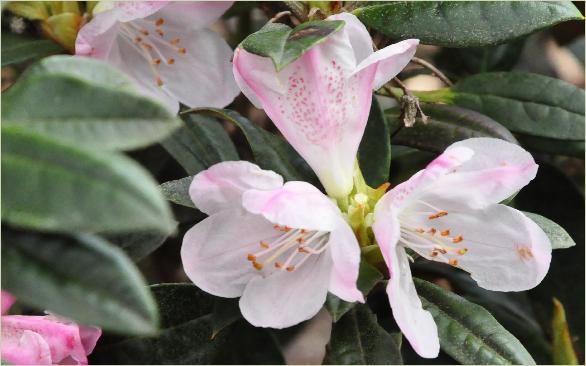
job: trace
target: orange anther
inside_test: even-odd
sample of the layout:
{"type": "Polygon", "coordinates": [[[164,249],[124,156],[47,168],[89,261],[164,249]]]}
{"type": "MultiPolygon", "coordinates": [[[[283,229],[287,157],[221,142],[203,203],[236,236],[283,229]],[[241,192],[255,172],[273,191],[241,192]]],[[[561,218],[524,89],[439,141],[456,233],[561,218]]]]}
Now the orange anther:
{"type": "Polygon", "coordinates": [[[386,182],[380,185],[380,186],[375,189],[377,190],[381,190],[386,192],[389,187],[391,186],[390,182],[386,182]]]}
{"type": "Polygon", "coordinates": [[[163,18],[160,18],[156,20],[155,25],[158,27],[164,24],[164,22],[165,22],[163,18]]]}
{"type": "Polygon", "coordinates": [[[146,43],[142,42],[144,43],[141,43],[141,44],[144,48],[148,50],[152,50],[152,46],[150,44],[146,43]]]}
{"type": "Polygon", "coordinates": [[[435,219],[448,215],[448,212],[446,211],[439,211],[438,213],[431,215],[428,217],[430,220],[435,219]]]}
{"type": "Polygon", "coordinates": [[[144,30],[140,30],[140,33],[144,35],[144,36],[148,36],[149,34],[149,32],[148,31],[143,29],[144,30]]]}
{"type": "Polygon", "coordinates": [[[305,241],[306,240],[302,237],[300,237],[295,240],[300,244],[304,243],[305,241]]]}
{"type": "Polygon", "coordinates": [[[450,234],[450,230],[448,229],[446,230],[444,230],[439,233],[443,236],[448,236],[450,234]]]}
{"type": "Polygon", "coordinates": [[[458,254],[461,255],[462,255],[466,254],[468,250],[467,248],[463,248],[463,249],[458,250],[458,254]]]}
{"type": "Polygon", "coordinates": [[[256,256],[252,254],[248,254],[247,256],[247,260],[255,262],[253,261],[256,261],[256,256]]]}
{"type": "Polygon", "coordinates": [[[257,262],[253,262],[252,264],[254,268],[258,270],[262,270],[263,266],[262,264],[257,262]]]}
{"type": "Polygon", "coordinates": [[[275,262],[274,264],[275,268],[279,269],[282,268],[282,263],[278,262],[275,262]]]}
{"type": "Polygon", "coordinates": [[[186,48],[182,48],[184,47],[180,48],[179,47],[178,52],[181,54],[186,54],[187,51],[186,48]]]}
{"type": "Polygon", "coordinates": [[[454,259],[450,259],[448,262],[449,265],[456,267],[458,264],[458,260],[454,259]]]}
{"type": "Polygon", "coordinates": [[[174,58],[170,58],[167,60],[167,64],[170,65],[171,65],[175,64],[175,60],[174,58]]]}
{"type": "Polygon", "coordinates": [[[462,235],[459,235],[452,239],[453,244],[454,243],[459,243],[463,241],[464,239],[462,235]]]}
{"type": "Polygon", "coordinates": [[[269,244],[268,243],[264,241],[260,241],[260,246],[265,249],[269,248],[269,244]]]}
{"type": "Polygon", "coordinates": [[[138,43],[142,42],[142,38],[138,36],[137,37],[136,36],[134,40],[137,44],[138,43]]]}
{"type": "Polygon", "coordinates": [[[286,226],[285,226],[281,229],[285,232],[289,232],[291,229],[290,227],[286,226]]]}
{"type": "Polygon", "coordinates": [[[162,38],[165,34],[162,30],[158,29],[156,31],[162,38]]]}
{"type": "Polygon", "coordinates": [[[295,270],[295,266],[291,265],[292,266],[289,266],[285,269],[289,272],[293,272],[295,270]]]}
{"type": "Polygon", "coordinates": [[[302,230],[301,228],[300,233],[303,234],[307,233],[307,230],[303,229],[302,230]]]}
{"type": "Polygon", "coordinates": [[[303,253],[309,253],[309,251],[303,247],[299,247],[298,250],[298,252],[303,253]]]}
{"type": "Polygon", "coordinates": [[[534,256],[531,249],[528,247],[524,246],[517,249],[518,252],[522,259],[528,259],[533,257],[534,256]]]}
{"type": "Polygon", "coordinates": [[[424,233],[425,231],[425,230],[421,228],[417,228],[415,231],[418,233],[424,233]]]}
{"type": "Polygon", "coordinates": [[[152,60],[152,64],[155,65],[159,65],[161,63],[161,59],[157,58],[156,58],[152,60]]]}
{"type": "Polygon", "coordinates": [[[180,41],[180,38],[176,38],[170,41],[168,42],[173,45],[177,45],[180,41]]]}
{"type": "Polygon", "coordinates": [[[434,250],[430,253],[431,257],[436,257],[438,254],[438,252],[434,250]]]}
{"type": "Polygon", "coordinates": [[[434,234],[438,231],[434,228],[430,228],[428,231],[428,233],[432,234],[430,235],[436,235],[434,234]]]}

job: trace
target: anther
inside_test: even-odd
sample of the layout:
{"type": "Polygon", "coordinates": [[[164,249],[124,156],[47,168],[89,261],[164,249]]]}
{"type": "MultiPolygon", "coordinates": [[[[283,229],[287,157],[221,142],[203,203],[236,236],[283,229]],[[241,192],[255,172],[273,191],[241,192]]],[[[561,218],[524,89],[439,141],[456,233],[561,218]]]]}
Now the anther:
{"type": "Polygon", "coordinates": [[[169,58],[167,61],[168,64],[171,65],[175,63],[175,59],[173,58],[169,58]]]}
{"type": "Polygon", "coordinates": [[[278,262],[275,262],[274,264],[275,268],[280,269],[282,268],[282,263],[278,262]]]}
{"type": "Polygon", "coordinates": [[[306,240],[302,237],[297,238],[296,240],[299,244],[303,244],[305,241],[306,240]]]}
{"type": "Polygon", "coordinates": [[[289,232],[291,229],[290,227],[286,226],[285,226],[281,229],[285,232],[289,232]]]}
{"type": "Polygon", "coordinates": [[[450,230],[448,229],[446,230],[444,230],[440,232],[441,236],[448,236],[450,234],[450,230]]]}
{"type": "Polygon", "coordinates": [[[137,37],[136,36],[134,40],[137,44],[138,43],[142,42],[142,38],[138,36],[137,37]]]}
{"type": "Polygon", "coordinates": [[[309,251],[303,247],[299,247],[298,250],[298,252],[303,253],[309,253],[309,251]]]}
{"type": "Polygon", "coordinates": [[[156,82],[159,87],[163,85],[164,85],[164,84],[162,80],[158,75],[156,78],[156,82]]]}
{"type": "Polygon", "coordinates": [[[434,234],[438,231],[434,228],[430,228],[428,231],[428,233],[432,234],[430,235],[436,235],[434,234]]]}
{"type": "Polygon", "coordinates": [[[161,63],[161,59],[157,58],[156,58],[152,60],[152,64],[155,65],[159,65],[161,63]]]}
{"type": "Polygon", "coordinates": [[[285,269],[289,272],[293,272],[295,270],[295,266],[291,265],[292,266],[289,266],[285,269]]]}
{"type": "Polygon", "coordinates": [[[528,259],[533,257],[533,254],[531,249],[527,247],[524,246],[517,249],[518,252],[522,259],[528,259]]]}
{"type": "Polygon", "coordinates": [[[436,250],[443,254],[447,254],[447,252],[448,252],[446,248],[440,247],[439,247],[434,250],[436,250]]]}
{"type": "Polygon", "coordinates": [[[458,260],[454,259],[450,259],[448,262],[449,265],[456,267],[458,264],[458,260]]]}
{"type": "Polygon", "coordinates": [[[150,33],[146,30],[140,30],[140,33],[144,35],[144,36],[148,36],[149,34],[150,33]]]}
{"type": "Polygon", "coordinates": [[[273,227],[274,229],[280,231],[281,229],[281,228],[278,224],[274,224],[273,227]]]}
{"type": "Polygon", "coordinates": [[[424,230],[425,229],[419,228],[415,230],[417,233],[423,233],[426,231],[424,230]]]}
{"type": "Polygon", "coordinates": [[[180,42],[180,38],[176,38],[174,39],[169,41],[170,44],[172,45],[176,45],[180,42]]]}
{"type": "Polygon", "coordinates": [[[460,255],[463,255],[467,253],[468,249],[467,248],[463,248],[463,249],[458,250],[458,252],[456,252],[460,255]]]}
{"type": "Polygon", "coordinates": [[[448,215],[448,212],[446,211],[439,211],[438,213],[431,215],[428,217],[430,220],[435,219],[448,215]]]}
{"type": "Polygon", "coordinates": [[[141,44],[144,48],[148,50],[152,50],[153,46],[147,43],[142,42],[144,43],[141,43],[141,44]]]}
{"type": "Polygon", "coordinates": [[[248,254],[247,256],[247,260],[254,262],[256,261],[256,256],[252,254],[248,254]]]}
{"type": "Polygon", "coordinates": [[[159,36],[163,37],[165,33],[160,29],[156,29],[156,31],[159,35],[159,36]]]}
{"type": "Polygon", "coordinates": [[[262,270],[263,266],[262,264],[257,262],[253,262],[252,264],[254,268],[258,270],[262,270]]]}
{"type": "Polygon", "coordinates": [[[307,232],[307,230],[303,229],[301,229],[300,232],[302,234],[306,234],[307,232]]]}
{"type": "Polygon", "coordinates": [[[180,48],[179,47],[178,52],[181,54],[186,54],[187,51],[186,48],[182,48],[184,47],[180,48]]]}
{"type": "Polygon", "coordinates": [[[463,237],[462,235],[458,235],[458,236],[452,239],[453,244],[454,243],[458,243],[462,242],[464,238],[463,237]]]}
{"type": "Polygon", "coordinates": [[[267,249],[269,248],[269,244],[264,241],[260,241],[260,247],[265,248],[263,249],[267,249]]]}
{"type": "Polygon", "coordinates": [[[158,27],[164,24],[164,19],[162,18],[160,18],[156,20],[155,25],[158,27]]]}
{"type": "Polygon", "coordinates": [[[438,252],[434,250],[430,253],[431,257],[437,257],[438,253],[438,252]]]}

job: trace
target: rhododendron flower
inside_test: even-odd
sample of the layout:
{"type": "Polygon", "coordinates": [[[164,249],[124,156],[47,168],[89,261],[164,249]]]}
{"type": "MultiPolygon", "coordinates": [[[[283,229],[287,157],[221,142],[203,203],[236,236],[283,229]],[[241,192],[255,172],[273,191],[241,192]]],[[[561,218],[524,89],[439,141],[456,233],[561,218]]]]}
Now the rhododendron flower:
{"type": "Polygon", "coordinates": [[[385,194],[375,207],[375,219],[373,230],[390,273],[387,291],[395,320],[417,353],[424,357],[436,357],[439,351],[439,343],[436,326],[430,313],[424,310],[413,283],[405,248],[409,248],[427,259],[446,263],[469,272],[480,287],[497,291],[523,291],[534,287],[542,281],[548,269],[551,257],[551,243],[540,227],[521,212],[499,203],[514,194],[534,178],[538,167],[529,153],[520,147],[502,140],[487,138],[474,138],[455,143],[423,170],[385,194]]]}
{"type": "Polygon", "coordinates": [[[110,9],[99,13],[87,24],[81,28],[76,41],[76,55],[88,56],[106,61],[133,77],[143,92],[161,101],[174,111],[178,110],[180,102],[191,107],[200,107],[204,106],[223,107],[231,102],[239,92],[230,72],[232,51],[226,42],[217,34],[206,27],[218,19],[221,15],[233,3],[222,1],[216,2],[114,1],[110,9]]]}
{"type": "Polygon", "coordinates": [[[368,118],[373,89],[378,89],[402,70],[413,56],[419,41],[414,39],[403,41],[373,53],[372,41],[364,25],[353,14],[344,13],[331,16],[327,20],[343,20],[345,24],[342,30],[334,33],[323,42],[313,47],[297,60],[278,72],[269,58],[261,57],[239,48],[235,51],[233,69],[239,87],[255,106],[264,110],[284,136],[314,170],[330,196],[343,197],[350,193],[353,185],[353,170],[357,152],[368,118]]]}
{"type": "Polygon", "coordinates": [[[240,297],[240,308],[244,317],[255,326],[278,328],[291,326],[314,316],[324,304],[328,291],[349,302],[364,301],[362,293],[356,288],[360,258],[360,250],[353,232],[334,203],[316,188],[305,182],[288,182],[284,184],[281,176],[271,171],[262,170],[248,161],[221,162],[195,176],[190,187],[190,196],[197,207],[210,216],[193,227],[185,234],[181,251],[183,266],[188,276],[198,287],[216,296],[231,298],[240,297]]]}
{"type": "Polygon", "coordinates": [[[67,320],[50,315],[44,316],[4,315],[16,300],[9,292],[1,291],[2,308],[1,327],[2,340],[1,345],[1,360],[14,364],[88,364],[87,357],[93,350],[101,334],[101,330],[96,327],[84,327],[67,320]]]}

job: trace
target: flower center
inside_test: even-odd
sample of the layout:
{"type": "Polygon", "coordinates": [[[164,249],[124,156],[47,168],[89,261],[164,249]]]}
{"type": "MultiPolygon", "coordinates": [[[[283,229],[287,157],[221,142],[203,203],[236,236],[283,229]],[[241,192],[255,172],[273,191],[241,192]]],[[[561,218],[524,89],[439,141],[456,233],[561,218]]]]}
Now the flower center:
{"type": "Polygon", "coordinates": [[[277,238],[270,241],[263,240],[259,242],[260,250],[255,253],[251,253],[247,255],[247,260],[251,262],[253,267],[258,270],[266,268],[272,264],[277,270],[282,270],[292,272],[299,268],[313,255],[318,255],[326,250],[329,242],[329,232],[319,231],[310,231],[303,229],[294,229],[284,226],[274,225],[274,229],[282,233],[277,238]]]}
{"type": "Polygon", "coordinates": [[[432,226],[435,220],[448,216],[449,212],[438,208],[422,200],[416,201],[428,207],[431,211],[409,211],[399,216],[401,231],[400,242],[415,250],[424,251],[429,251],[429,256],[445,262],[455,267],[459,266],[457,257],[467,254],[468,249],[461,244],[464,240],[464,235],[454,234],[452,229],[446,227],[432,226]],[[421,216],[425,216],[424,220],[428,221],[430,225],[424,225],[415,226],[408,223],[415,218],[417,222],[421,222],[421,216]]]}
{"type": "Polygon", "coordinates": [[[124,40],[141,55],[146,59],[155,78],[155,83],[159,86],[163,86],[164,82],[158,69],[163,62],[170,67],[176,63],[175,57],[179,56],[183,56],[187,54],[187,49],[181,46],[181,38],[167,39],[164,28],[165,21],[162,17],[156,20],[139,19],[121,24],[120,31],[121,38],[124,40]]]}

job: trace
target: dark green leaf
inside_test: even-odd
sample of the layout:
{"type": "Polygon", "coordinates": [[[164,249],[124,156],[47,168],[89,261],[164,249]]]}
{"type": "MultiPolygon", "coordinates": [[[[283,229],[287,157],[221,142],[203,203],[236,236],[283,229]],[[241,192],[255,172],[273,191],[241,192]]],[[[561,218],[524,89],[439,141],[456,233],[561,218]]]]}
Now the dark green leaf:
{"type": "Polygon", "coordinates": [[[502,124],[514,133],[560,140],[584,141],[584,102],[585,96],[584,91],[564,81],[536,74],[520,73],[495,72],[475,75],[460,81],[452,88],[451,102],[460,106],[477,111],[490,117],[502,124]]]}
{"type": "Polygon", "coordinates": [[[303,180],[312,182],[316,181],[315,175],[299,155],[285,141],[269,132],[258,127],[248,120],[236,112],[227,109],[207,108],[196,108],[185,113],[205,114],[226,120],[234,124],[242,130],[250,145],[257,164],[264,169],[272,170],[282,175],[285,180],[303,180]]]}
{"type": "Polygon", "coordinates": [[[45,309],[89,325],[95,325],[114,332],[129,334],[153,334],[157,328],[158,322],[155,304],[140,274],[131,261],[118,249],[98,237],[87,235],[64,236],[26,232],[8,228],[4,225],[2,231],[2,288],[9,291],[25,303],[39,309],[45,309]]]}
{"type": "Polygon", "coordinates": [[[238,320],[242,318],[241,312],[240,312],[238,299],[216,298],[214,304],[212,320],[213,326],[213,338],[224,329],[238,320]]]}
{"type": "Polygon", "coordinates": [[[402,364],[401,352],[396,337],[388,333],[377,323],[377,319],[367,305],[359,304],[353,308],[341,318],[338,322],[333,325],[331,339],[327,349],[325,364],[361,365],[368,364],[402,364]]]}
{"type": "Polygon", "coordinates": [[[391,109],[386,111],[390,126],[393,144],[405,145],[432,152],[442,152],[452,143],[472,137],[493,137],[502,139],[517,144],[515,137],[502,125],[488,117],[477,112],[455,106],[435,104],[426,104],[421,106],[425,114],[430,117],[426,125],[419,118],[414,126],[408,128],[404,126],[398,109],[391,109]]]}
{"type": "MultiPolygon", "coordinates": [[[[363,294],[366,297],[376,284],[383,279],[382,275],[376,268],[369,264],[365,260],[361,260],[360,266],[359,277],[357,283],[357,287],[363,294]]],[[[332,317],[334,322],[336,322],[357,303],[345,302],[329,292],[328,294],[325,306],[332,317]]]]}
{"type": "Polygon", "coordinates": [[[27,36],[12,34],[4,30],[1,34],[1,50],[2,56],[1,65],[2,67],[13,64],[35,59],[49,55],[64,52],[65,50],[60,46],[51,40],[34,38],[27,36]]]}
{"type": "Polygon", "coordinates": [[[394,39],[419,38],[422,43],[448,47],[466,47],[494,45],[570,20],[584,19],[581,13],[570,1],[512,2],[489,1],[457,2],[432,1],[424,2],[406,2],[401,1],[359,8],[353,12],[365,24],[394,39]]]}
{"type": "Polygon", "coordinates": [[[151,230],[163,233],[168,233],[175,227],[170,209],[152,178],[137,164],[127,158],[110,153],[79,149],[53,141],[15,126],[2,126],[2,220],[17,226],[35,229],[71,232],[80,231],[109,233],[139,230],[151,230]]]}
{"type": "Polygon", "coordinates": [[[416,288],[425,309],[431,313],[437,325],[442,350],[458,361],[464,364],[536,364],[531,356],[517,339],[499,324],[493,316],[483,308],[435,285],[415,278],[416,288]]]}
{"type": "Polygon", "coordinates": [[[388,181],[390,168],[391,156],[391,147],[389,126],[384,114],[376,98],[373,96],[369,117],[363,137],[359,147],[358,158],[361,170],[367,184],[372,187],[377,187],[388,181]]]}
{"type": "Polygon", "coordinates": [[[168,200],[177,204],[189,207],[195,208],[195,206],[189,195],[189,187],[193,179],[193,176],[189,176],[178,180],[169,181],[164,183],[159,186],[162,192],[164,197],[168,200]]]}
{"type": "Polygon", "coordinates": [[[550,240],[552,245],[552,249],[566,249],[576,245],[576,244],[569,234],[561,226],[554,222],[540,215],[528,212],[524,212],[524,214],[536,223],[547,235],[550,240]]]}
{"type": "Polygon", "coordinates": [[[534,136],[522,135],[517,135],[518,138],[521,143],[521,145],[532,151],[570,156],[581,158],[583,159],[585,154],[585,141],[574,141],[546,138],[534,136]]]}
{"type": "Polygon", "coordinates": [[[554,364],[559,365],[578,365],[579,363],[578,359],[572,344],[571,335],[569,331],[564,308],[562,303],[558,300],[554,298],[553,300],[554,304],[554,313],[552,321],[553,339],[552,341],[553,357],[554,364]]]}
{"type": "Polygon", "coordinates": [[[82,147],[91,147],[101,149],[133,149],[146,146],[163,138],[180,126],[180,121],[159,103],[138,94],[129,79],[119,71],[104,63],[84,57],[54,56],[45,59],[34,65],[20,78],[18,82],[3,94],[3,102],[2,117],[4,125],[16,125],[33,130],[40,134],[82,147]]]}
{"type": "Polygon", "coordinates": [[[585,62],[584,58],[585,54],[585,39],[584,35],[578,37],[574,40],[567,46],[568,48],[572,53],[579,61],[582,65],[584,68],[584,62],[585,62]]]}
{"type": "Polygon", "coordinates": [[[268,23],[258,31],[248,36],[239,46],[249,52],[264,57],[270,57],[277,71],[279,71],[299,58],[312,47],[324,41],[333,33],[340,30],[344,25],[344,21],[311,21],[300,24],[294,29],[279,23],[268,23]]]}
{"type": "Polygon", "coordinates": [[[223,161],[234,160],[240,160],[234,145],[221,123],[214,119],[203,115],[185,115],[183,118],[185,126],[175,132],[161,143],[163,146],[185,170],[189,174],[194,175],[201,171],[206,169],[212,165],[223,161]]]}
{"type": "Polygon", "coordinates": [[[137,262],[144,258],[163,244],[168,235],[155,232],[137,232],[133,233],[128,233],[108,235],[106,237],[109,242],[121,248],[133,261],[137,262]]]}

